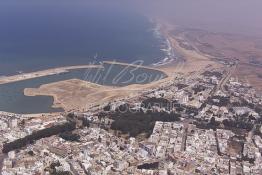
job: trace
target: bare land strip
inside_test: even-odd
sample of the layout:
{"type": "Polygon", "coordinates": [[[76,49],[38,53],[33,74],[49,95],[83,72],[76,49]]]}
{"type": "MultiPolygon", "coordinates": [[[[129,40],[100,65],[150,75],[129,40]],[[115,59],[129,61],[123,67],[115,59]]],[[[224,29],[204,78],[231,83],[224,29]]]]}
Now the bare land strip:
{"type": "Polygon", "coordinates": [[[36,118],[41,117],[39,118],[48,117],[52,117],[60,115],[62,113],[57,112],[51,113],[45,113],[29,114],[19,114],[8,112],[0,111],[0,115],[7,116],[13,116],[18,115],[24,118],[25,119],[36,118]]]}
{"type": "Polygon", "coordinates": [[[31,79],[39,77],[43,77],[45,76],[57,74],[67,72],[70,70],[76,69],[89,68],[101,68],[101,65],[82,65],[78,66],[72,66],[56,68],[40,71],[30,73],[26,73],[12,76],[4,77],[0,78],[0,84],[4,84],[14,82],[30,79],[31,79]]]}

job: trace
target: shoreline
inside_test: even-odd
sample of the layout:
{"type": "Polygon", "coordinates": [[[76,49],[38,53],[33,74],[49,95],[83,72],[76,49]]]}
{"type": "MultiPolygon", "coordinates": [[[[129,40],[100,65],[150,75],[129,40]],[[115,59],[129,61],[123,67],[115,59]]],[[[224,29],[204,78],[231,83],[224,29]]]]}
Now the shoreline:
{"type": "Polygon", "coordinates": [[[176,59],[172,62],[169,64],[165,64],[160,66],[160,69],[167,72],[172,73],[177,73],[188,74],[202,70],[210,66],[214,67],[215,68],[223,66],[221,64],[217,62],[212,60],[210,56],[198,51],[199,50],[191,50],[183,47],[179,44],[180,40],[181,40],[186,43],[190,46],[195,47],[191,42],[187,41],[185,37],[184,36],[179,34],[178,35],[173,34],[173,31],[176,31],[180,27],[161,21],[160,22],[158,22],[162,24],[161,29],[161,31],[166,38],[167,38],[170,43],[173,50],[174,51],[179,55],[179,57],[175,57],[176,59]]]}
{"type": "MultiPolygon", "coordinates": [[[[35,78],[41,77],[58,74],[67,72],[71,70],[85,68],[103,68],[103,66],[98,64],[96,65],[82,65],[68,66],[56,67],[48,69],[45,69],[37,71],[23,73],[19,74],[10,75],[4,76],[6,75],[0,76],[0,85],[3,84],[11,83],[35,78]]],[[[168,73],[164,70],[160,69],[162,65],[163,66],[177,61],[177,59],[174,51],[174,47],[173,47],[169,37],[165,34],[161,28],[161,23],[160,25],[157,21],[156,23],[156,27],[155,32],[159,32],[160,37],[165,40],[166,48],[162,48],[161,50],[165,52],[166,56],[159,61],[148,65],[137,65],[130,63],[125,63],[114,61],[115,60],[102,61],[102,63],[109,64],[123,65],[124,66],[135,67],[144,68],[152,70],[162,71],[162,72],[167,74],[168,73]]]]}
{"type": "MultiPolygon", "coordinates": [[[[87,109],[85,104],[92,103],[88,101],[98,101],[94,99],[101,99],[99,103],[100,104],[108,101],[126,97],[135,95],[142,91],[147,90],[161,86],[162,83],[172,80],[173,74],[177,73],[181,73],[185,75],[204,69],[210,64],[215,67],[219,65],[216,61],[211,61],[209,57],[198,52],[194,51],[190,51],[180,46],[177,40],[177,36],[172,35],[171,31],[175,30],[175,26],[167,26],[166,27],[164,23],[161,27],[161,31],[163,35],[169,42],[172,51],[176,51],[181,57],[176,58],[174,54],[174,60],[167,64],[163,64],[155,66],[151,65],[146,66],[142,65],[137,65],[131,64],[112,61],[105,61],[102,63],[107,64],[128,66],[160,71],[168,76],[165,78],[157,81],[142,85],[135,84],[122,87],[115,87],[115,88],[104,86],[92,85],[95,87],[88,87],[92,84],[88,82],[83,82],[80,80],[72,80],[64,81],[41,85],[39,88],[28,88],[24,89],[24,94],[28,96],[35,96],[39,95],[52,96],[54,100],[53,107],[62,107],[65,111],[72,110],[87,109]],[[79,92],[68,93],[71,98],[77,98],[72,102],[68,103],[66,97],[66,92],[71,92],[70,89],[75,89],[79,91],[79,92]],[[57,93],[57,90],[61,90],[65,92],[62,94],[57,93]],[[82,103],[80,99],[83,99],[82,103]],[[85,97],[82,95],[85,94],[85,97]]],[[[81,66],[77,66],[63,67],[51,69],[20,75],[11,76],[11,77],[0,78],[0,85],[2,84],[40,77],[66,72],[70,70],[76,69],[87,68],[102,68],[104,65],[83,65],[81,66]]]]}
{"type": "Polygon", "coordinates": [[[177,59],[176,55],[168,36],[166,36],[162,29],[161,30],[162,24],[156,20],[152,20],[155,26],[155,28],[153,29],[155,37],[158,38],[160,39],[158,40],[163,40],[164,46],[166,47],[159,49],[165,53],[165,57],[164,57],[160,60],[158,62],[152,63],[150,64],[155,67],[156,67],[165,65],[171,63],[177,59]]]}

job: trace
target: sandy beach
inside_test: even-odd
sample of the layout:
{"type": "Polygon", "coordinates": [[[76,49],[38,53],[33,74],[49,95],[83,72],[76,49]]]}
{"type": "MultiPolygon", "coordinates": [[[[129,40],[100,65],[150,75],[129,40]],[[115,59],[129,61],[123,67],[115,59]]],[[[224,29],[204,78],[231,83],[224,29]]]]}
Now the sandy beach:
{"type": "Polygon", "coordinates": [[[171,73],[179,73],[188,74],[202,70],[208,67],[212,67],[214,68],[221,67],[222,65],[215,61],[211,60],[212,56],[205,54],[201,52],[193,45],[186,40],[184,35],[183,34],[174,34],[177,28],[177,26],[165,23],[163,23],[161,29],[161,31],[165,37],[169,40],[174,50],[182,56],[180,59],[173,61],[173,63],[165,65],[160,66],[159,69],[166,72],[171,73]],[[183,42],[188,47],[182,47],[180,42],[183,42]],[[193,49],[188,49],[191,48],[193,49]]]}

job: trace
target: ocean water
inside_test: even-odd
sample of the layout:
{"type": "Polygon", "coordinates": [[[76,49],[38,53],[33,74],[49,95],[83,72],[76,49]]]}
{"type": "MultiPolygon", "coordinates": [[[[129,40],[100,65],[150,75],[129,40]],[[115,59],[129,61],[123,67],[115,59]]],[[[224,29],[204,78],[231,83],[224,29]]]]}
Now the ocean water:
{"type": "Polygon", "coordinates": [[[105,60],[113,60],[130,63],[136,60],[143,60],[145,65],[152,64],[164,59],[167,55],[163,47],[165,47],[165,39],[155,35],[155,26],[149,19],[133,10],[119,8],[103,5],[90,5],[93,1],[74,1],[78,3],[64,3],[69,1],[40,0],[38,1],[26,0],[22,1],[18,0],[9,0],[7,1],[0,1],[0,76],[14,74],[21,72],[28,72],[55,67],[85,64],[92,62],[96,63],[105,60]]]}
{"type": "Polygon", "coordinates": [[[60,108],[53,108],[53,97],[49,96],[24,96],[24,88],[37,88],[42,85],[54,82],[66,80],[75,78],[107,86],[124,86],[132,84],[144,84],[159,80],[166,77],[166,75],[160,71],[156,70],[142,68],[130,67],[119,65],[115,65],[105,64],[103,69],[92,68],[88,69],[78,69],[70,71],[70,72],[41,77],[12,83],[4,84],[0,85],[0,111],[4,111],[9,112],[22,114],[43,113],[57,112],[61,112],[64,110],[60,108]]]}
{"type": "MultiPolygon", "coordinates": [[[[17,74],[23,72],[30,72],[49,68],[93,63],[98,64],[102,61],[106,60],[130,63],[140,60],[145,65],[149,65],[160,62],[170,56],[170,47],[166,39],[162,37],[158,27],[151,20],[132,9],[125,8],[118,5],[110,5],[114,1],[106,2],[91,1],[49,0],[9,0],[7,1],[0,1],[0,77],[3,76],[17,74]]],[[[133,68],[113,67],[108,75],[107,71],[109,67],[107,66],[102,70],[92,69],[84,70],[80,69],[71,71],[68,73],[43,77],[1,85],[0,86],[0,111],[4,111],[18,113],[35,113],[56,112],[63,111],[63,109],[57,108],[52,108],[53,98],[48,96],[40,96],[32,97],[24,96],[23,92],[25,88],[36,88],[43,84],[75,78],[76,78],[100,84],[114,86],[124,86],[130,84],[145,84],[165,77],[164,74],[158,71],[140,69],[132,71],[133,68]],[[124,70],[121,74],[118,73],[124,70]]]]}

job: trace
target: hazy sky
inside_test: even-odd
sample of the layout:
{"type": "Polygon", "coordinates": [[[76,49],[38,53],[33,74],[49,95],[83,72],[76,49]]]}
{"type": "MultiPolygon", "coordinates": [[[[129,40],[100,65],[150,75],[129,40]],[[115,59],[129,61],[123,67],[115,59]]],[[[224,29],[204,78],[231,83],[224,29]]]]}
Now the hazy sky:
{"type": "Polygon", "coordinates": [[[36,5],[40,5],[63,6],[69,10],[72,8],[83,8],[86,6],[93,6],[101,9],[110,7],[111,8],[121,8],[124,10],[136,10],[144,14],[152,17],[157,16],[170,21],[176,24],[181,24],[192,27],[198,27],[217,31],[235,33],[242,33],[252,35],[258,35],[262,36],[262,0],[95,0],[74,0],[76,1],[68,0],[9,0],[5,1],[0,1],[0,7],[7,3],[10,4],[22,5],[28,2],[36,5]]]}
{"type": "Polygon", "coordinates": [[[217,31],[225,32],[242,33],[253,35],[258,35],[262,36],[262,0],[149,0],[139,0],[141,1],[132,4],[146,13],[155,15],[171,21],[178,24],[183,24],[188,26],[205,28],[217,31]]]}
{"type": "Polygon", "coordinates": [[[191,27],[197,27],[211,30],[220,32],[241,33],[252,35],[262,36],[262,0],[107,0],[107,4],[102,0],[96,3],[102,5],[109,4],[113,7],[118,8],[137,10],[147,15],[160,17],[164,19],[167,19],[172,22],[178,24],[182,24],[191,27]]]}

